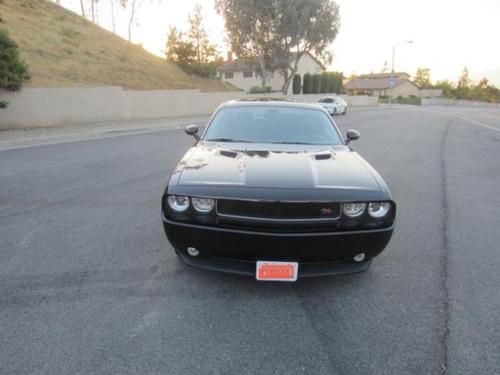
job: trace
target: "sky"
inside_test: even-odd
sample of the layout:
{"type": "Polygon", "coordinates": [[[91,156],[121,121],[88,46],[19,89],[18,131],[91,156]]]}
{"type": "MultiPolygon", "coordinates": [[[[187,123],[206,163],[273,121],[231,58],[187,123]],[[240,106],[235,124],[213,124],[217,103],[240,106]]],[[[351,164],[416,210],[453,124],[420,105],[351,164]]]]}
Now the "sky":
{"type": "MultiPolygon", "coordinates": [[[[380,72],[386,61],[390,70],[393,46],[396,45],[395,70],[408,72],[412,76],[418,67],[430,67],[432,81],[447,79],[456,81],[466,65],[469,69],[471,78],[477,81],[484,76],[500,88],[500,0],[409,0],[335,0],[340,7],[341,27],[337,37],[329,48],[334,57],[329,70],[343,71],[345,75],[380,72]],[[412,40],[412,44],[403,43],[412,40]]],[[[226,39],[223,19],[215,12],[213,0],[146,0],[139,10],[132,40],[152,53],[163,56],[167,32],[170,26],[176,26],[182,30],[188,30],[188,16],[196,4],[202,5],[206,31],[224,56],[229,49],[226,39]]],[[[111,29],[111,0],[99,0],[99,21],[102,27],[111,29]]],[[[127,11],[116,6],[117,33],[125,38],[127,11]]],[[[62,5],[74,10],[79,10],[79,0],[61,0],[62,5]]]]}

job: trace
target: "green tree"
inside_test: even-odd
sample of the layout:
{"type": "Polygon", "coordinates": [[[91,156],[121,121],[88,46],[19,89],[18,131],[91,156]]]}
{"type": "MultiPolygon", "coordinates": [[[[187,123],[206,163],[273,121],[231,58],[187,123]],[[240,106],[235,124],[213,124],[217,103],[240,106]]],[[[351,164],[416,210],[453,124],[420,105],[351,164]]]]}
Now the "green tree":
{"type": "Polygon", "coordinates": [[[336,87],[336,92],[337,94],[341,94],[342,93],[344,89],[343,85],[344,77],[342,72],[337,72],[336,75],[337,84],[336,87]]]}
{"type": "Polygon", "coordinates": [[[469,75],[469,71],[467,67],[464,67],[458,82],[458,88],[469,88],[471,84],[471,81],[469,75]]]}
{"type": "Polygon", "coordinates": [[[189,16],[190,29],[187,35],[188,39],[193,45],[195,49],[196,55],[196,63],[206,63],[214,60],[218,55],[216,46],[211,43],[210,42],[203,24],[202,8],[200,4],[196,4],[194,8],[193,14],[189,16]]]}
{"type": "Polygon", "coordinates": [[[309,53],[313,55],[325,64],[331,63],[331,55],[327,48],[333,42],[337,35],[340,24],[340,18],[338,5],[333,0],[277,0],[279,17],[277,24],[277,33],[279,44],[276,54],[279,58],[284,78],[284,83],[282,89],[283,94],[287,92],[291,81],[291,77],[296,73],[300,59],[304,56],[309,53]]]}
{"type": "Polygon", "coordinates": [[[312,87],[311,91],[313,94],[317,94],[320,93],[321,77],[319,74],[314,74],[312,77],[312,87]]]}
{"type": "Polygon", "coordinates": [[[339,94],[342,92],[343,86],[343,73],[339,72],[329,72],[327,73],[328,79],[328,93],[334,93],[339,94]]]}
{"type": "Polygon", "coordinates": [[[321,74],[320,81],[320,92],[323,93],[328,93],[329,91],[329,79],[330,73],[326,72],[324,72],[321,74]]]}
{"type": "Polygon", "coordinates": [[[268,1],[256,0],[215,0],[215,4],[217,11],[225,18],[225,27],[228,33],[229,42],[232,50],[239,58],[244,60],[256,68],[261,79],[262,88],[265,89],[270,73],[276,69],[274,67],[273,52],[276,42],[275,34],[276,4],[275,0],[268,1]]]}
{"type": "Polygon", "coordinates": [[[336,91],[336,87],[337,81],[336,74],[333,72],[328,72],[328,93],[335,93],[336,91]]]}
{"type": "MultiPolygon", "coordinates": [[[[20,90],[25,82],[29,81],[30,77],[27,65],[21,61],[16,43],[10,38],[6,31],[0,29],[0,88],[10,91],[16,91],[20,90]]],[[[0,108],[5,108],[8,104],[5,102],[0,102],[0,108]]]]}
{"type": "Polygon", "coordinates": [[[215,0],[217,9],[225,18],[227,30],[232,48],[239,56],[244,55],[256,59],[260,56],[260,65],[268,69],[278,69],[282,71],[284,78],[282,92],[286,94],[294,76],[298,69],[298,63],[303,56],[309,53],[324,62],[331,62],[331,56],[327,48],[336,37],[340,23],[339,8],[333,0],[215,0]]]}
{"type": "Polygon", "coordinates": [[[301,92],[301,76],[297,74],[294,76],[293,83],[293,94],[300,94],[301,92]]]}
{"type": "Polygon", "coordinates": [[[432,86],[430,79],[430,69],[428,68],[418,67],[415,75],[413,81],[418,87],[424,89],[431,88],[432,86]]]}
{"type": "Polygon", "coordinates": [[[194,44],[186,39],[185,35],[181,32],[175,27],[171,27],[167,36],[167,42],[165,51],[167,60],[174,63],[183,64],[191,64],[195,62],[197,53],[194,44]]]}
{"type": "Polygon", "coordinates": [[[308,94],[312,93],[312,77],[310,73],[306,73],[303,77],[303,92],[304,94],[308,94]]]}
{"type": "Polygon", "coordinates": [[[470,95],[471,87],[471,81],[469,75],[469,71],[467,67],[464,67],[463,71],[462,72],[457,85],[457,89],[455,91],[455,96],[460,99],[469,99],[470,95]]]}
{"type": "Polygon", "coordinates": [[[209,41],[203,25],[203,18],[201,14],[201,6],[196,5],[193,14],[189,16],[190,27],[189,32],[185,34],[175,27],[170,27],[167,37],[165,52],[167,60],[176,64],[186,72],[204,77],[212,77],[216,75],[216,69],[220,61],[216,47],[209,41]]]}
{"type": "Polygon", "coordinates": [[[445,97],[453,97],[455,89],[454,85],[451,81],[445,80],[441,80],[443,81],[437,81],[433,88],[442,90],[442,95],[445,97]]]}
{"type": "Polygon", "coordinates": [[[500,102],[500,90],[493,85],[489,83],[488,79],[484,78],[477,83],[479,84],[474,85],[470,88],[469,95],[467,99],[478,101],[482,101],[496,103],[500,102]]]}

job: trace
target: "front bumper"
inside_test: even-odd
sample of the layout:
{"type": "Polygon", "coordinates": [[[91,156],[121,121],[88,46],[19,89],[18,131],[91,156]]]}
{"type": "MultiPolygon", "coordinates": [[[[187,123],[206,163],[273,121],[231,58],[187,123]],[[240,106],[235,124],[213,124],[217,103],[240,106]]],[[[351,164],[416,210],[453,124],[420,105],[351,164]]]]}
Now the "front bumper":
{"type": "MultiPolygon", "coordinates": [[[[227,258],[211,257],[212,256],[196,258],[190,256],[183,253],[179,253],[181,260],[187,265],[195,268],[229,273],[250,276],[255,276],[256,272],[256,261],[245,261],[227,258]]],[[[300,263],[298,270],[298,277],[314,277],[336,275],[349,274],[362,272],[368,269],[371,263],[371,259],[358,263],[341,263],[335,262],[313,263],[300,263]]]]}
{"type": "Polygon", "coordinates": [[[184,263],[192,267],[245,275],[255,276],[256,260],[263,260],[295,261],[299,263],[299,277],[345,274],[365,271],[369,266],[373,257],[377,256],[387,245],[392,235],[393,227],[378,229],[343,232],[299,233],[279,233],[230,229],[176,222],[163,217],[164,228],[169,241],[179,254],[184,263]],[[362,252],[366,254],[366,260],[357,264],[352,260],[355,255],[362,252]],[[187,247],[194,247],[200,251],[200,256],[192,257],[187,254],[187,247]]]}

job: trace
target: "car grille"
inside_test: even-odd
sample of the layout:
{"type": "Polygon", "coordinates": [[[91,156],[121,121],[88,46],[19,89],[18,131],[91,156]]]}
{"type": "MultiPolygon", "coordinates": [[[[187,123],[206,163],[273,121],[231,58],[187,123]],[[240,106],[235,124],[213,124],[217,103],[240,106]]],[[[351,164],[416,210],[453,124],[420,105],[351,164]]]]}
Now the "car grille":
{"type": "Polygon", "coordinates": [[[217,213],[222,217],[235,218],[267,222],[291,222],[295,221],[302,222],[322,222],[330,222],[339,218],[341,211],[340,204],[328,202],[327,203],[315,202],[280,202],[260,201],[226,200],[217,200],[217,213]]]}

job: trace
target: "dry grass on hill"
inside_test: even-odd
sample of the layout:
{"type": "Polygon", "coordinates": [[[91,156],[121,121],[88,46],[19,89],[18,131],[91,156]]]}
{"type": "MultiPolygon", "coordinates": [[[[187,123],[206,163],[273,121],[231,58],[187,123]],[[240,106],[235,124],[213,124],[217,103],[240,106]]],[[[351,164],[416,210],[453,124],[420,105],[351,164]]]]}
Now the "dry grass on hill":
{"type": "Polygon", "coordinates": [[[205,79],[187,74],[174,65],[149,53],[140,47],[131,44],[117,36],[97,26],[73,13],[45,0],[0,0],[0,28],[5,29],[19,46],[22,58],[29,66],[32,78],[28,86],[41,87],[95,86],[109,85],[120,86],[131,89],[175,89],[198,88],[205,91],[226,90],[235,89],[216,79],[205,79]]]}

